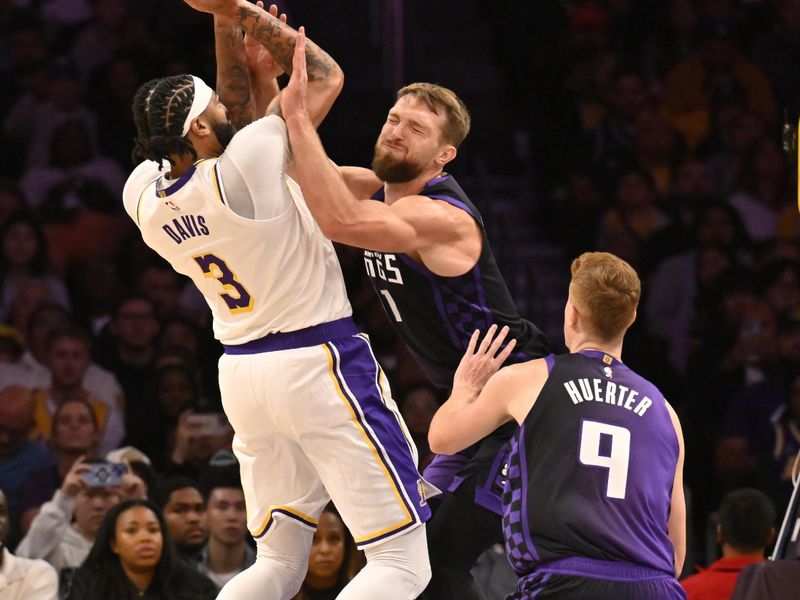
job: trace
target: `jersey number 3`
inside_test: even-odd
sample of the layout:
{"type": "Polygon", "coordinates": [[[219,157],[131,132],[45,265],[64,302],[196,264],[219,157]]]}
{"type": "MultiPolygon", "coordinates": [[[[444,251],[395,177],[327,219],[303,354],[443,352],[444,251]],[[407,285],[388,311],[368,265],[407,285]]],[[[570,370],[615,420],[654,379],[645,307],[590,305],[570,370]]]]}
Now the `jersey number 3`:
{"type": "Polygon", "coordinates": [[[253,310],[253,298],[244,286],[239,282],[234,273],[223,259],[212,254],[206,254],[193,257],[203,272],[206,278],[213,278],[219,281],[225,291],[219,294],[232,314],[245,313],[253,310]]]}
{"type": "Polygon", "coordinates": [[[610,498],[625,499],[630,453],[631,435],[629,429],[600,422],[585,420],[582,424],[580,440],[579,457],[580,462],[584,465],[604,468],[608,470],[608,478],[606,490],[606,496],[610,498]],[[601,455],[601,444],[603,436],[610,438],[610,452],[607,448],[601,455]]]}

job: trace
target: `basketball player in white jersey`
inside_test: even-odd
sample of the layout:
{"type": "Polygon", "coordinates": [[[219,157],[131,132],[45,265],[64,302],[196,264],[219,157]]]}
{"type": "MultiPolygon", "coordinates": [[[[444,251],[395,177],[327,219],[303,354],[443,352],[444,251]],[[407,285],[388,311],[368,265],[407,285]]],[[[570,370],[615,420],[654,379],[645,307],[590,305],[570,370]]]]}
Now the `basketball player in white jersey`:
{"type": "MultiPolygon", "coordinates": [[[[216,94],[196,76],[182,75],[147,82],[136,94],[133,107],[138,133],[134,155],[140,161],[123,190],[125,209],[140,229],[145,242],[195,283],[212,309],[215,335],[226,348],[218,368],[224,408],[235,430],[234,450],[240,462],[250,530],[258,544],[257,563],[228,582],[219,599],[289,599],[303,583],[315,523],[329,497],[333,499],[360,547],[365,550],[369,563],[338,597],[346,600],[415,599],[430,579],[424,523],[431,514],[425,499],[425,483],[416,469],[416,452],[365,336],[355,327],[335,252],[310,215],[298,187],[288,176],[291,165],[286,129],[275,101],[265,116],[235,133],[216,94]]],[[[195,8],[234,20],[267,48],[283,69],[290,73],[295,40],[303,36],[247,0],[185,0],[195,8]]],[[[341,90],[343,76],[337,64],[317,46],[308,41],[309,110],[318,125],[341,90]]]]}

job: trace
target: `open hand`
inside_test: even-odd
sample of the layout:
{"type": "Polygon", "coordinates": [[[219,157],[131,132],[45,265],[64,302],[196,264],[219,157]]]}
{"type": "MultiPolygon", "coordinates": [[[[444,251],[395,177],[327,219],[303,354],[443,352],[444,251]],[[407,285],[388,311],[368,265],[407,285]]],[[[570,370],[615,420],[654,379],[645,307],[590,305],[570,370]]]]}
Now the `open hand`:
{"type": "Polygon", "coordinates": [[[499,370],[516,345],[516,340],[512,339],[500,349],[510,329],[505,325],[498,333],[498,328],[495,324],[490,327],[476,351],[476,347],[481,332],[477,329],[471,337],[468,347],[454,375],[454,389],[460,387],[468,390],[475,394],[479,393],[493,374],[499,370]]]}
{"type": "Polygon", "coordinates": [[[282,113],[285,119],[307,113],[306,101],[308,82],[308,77],[306,66],[305,41],[306,41],[304,27],[300,26],[296,40],[292,66],[292,73],[288,84],[282,92],[280,104],[282,113]]]}

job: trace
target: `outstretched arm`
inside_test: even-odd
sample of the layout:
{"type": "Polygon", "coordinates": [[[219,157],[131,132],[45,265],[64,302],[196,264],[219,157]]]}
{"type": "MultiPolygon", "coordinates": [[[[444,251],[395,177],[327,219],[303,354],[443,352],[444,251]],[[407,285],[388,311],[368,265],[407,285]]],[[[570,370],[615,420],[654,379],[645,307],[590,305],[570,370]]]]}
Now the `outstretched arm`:
{"type": "MultiPolygon", "coordinates": [[[[298,32],[259,6],[251,4],[246,0],[183,0],[188,4],[199,11],[211,13],[216,16],[233,20],[244,32],[265,47],[283,71],[287,73],[292,73],[292,59],[298,32]]],[[[329,55],[313,42],[308,41],[305,47],[308,82],[308,112],[313,122],[318,124],[328,112],[342,88],[344,76],[339,66],[329,55]]]]}
{"type": "Polygon", "coordinates": [[[228,110],[229,119],[236,128],[240,129],[254,120],[255,116],[255,106],[253,96],[251,92],[251,80],[246,61],[243,31],[234,20],[220,15],[214,15],[215,51],[217,67],[217,81],[216,90],[220,100],[228,110]]]}
{"type": "Polygon", "coordinates": [[[514,374],[507,369],[498,370],[511,353],[515,345],[514,339],[503,347],[502,344],[509,330],[505,326],[497,335],[497,325],[492,325],[478,347],[479,331],[475,331],[455,374],[451,395],[435,414],[430,426],[428,438],[431,450],[437,453],[450,455],[466,448],[483,438],[504,423],[514,418],[512,403],[514,374]]]}
{"type": "Polygon", "coordinates": [[[298,39],[293,72],[288,85],[281,93],[281,108],[287,124],[294,163],[291,173],[301,186],[306,202],[325,235],[335,241],[358,247],[387,252],[409,252],[422,250],[440,244],[449,244],[475,232],[475,221],[464,211],[422,196],[407,196],[389,205],[371,200],[360,200],[350,192],[340,172],[327,157],[311,120],[306,89],[308,83],[303,66],[307,55],[303,49],[304,37],[298,39]]]}

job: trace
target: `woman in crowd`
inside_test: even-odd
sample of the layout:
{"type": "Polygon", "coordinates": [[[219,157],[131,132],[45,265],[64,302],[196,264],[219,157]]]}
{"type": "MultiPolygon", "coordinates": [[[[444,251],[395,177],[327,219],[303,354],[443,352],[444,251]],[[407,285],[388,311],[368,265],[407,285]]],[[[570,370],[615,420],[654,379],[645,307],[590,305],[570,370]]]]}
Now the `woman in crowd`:
{"type": "Polygon", "coordinates": [[[318,526],[313,538],[306,577],[300,590],[292,600],[334,600],[348,583],[358,572],[364,563],[363,555],[357,551],[353,538],[332,503],[328,504],[320,516],[318,526]]]}
{"type": "Polygon", "coordinates": [[[152,600],[211,600],[216,597],[217,590],[212,582],[177,559],[168,537],[166,526],[158,508],[148,500],[132,500],[121,503],[109,510],[99,530],[93,547],[88,557],[76,574],[67,600],[131,600],[135,599],[152,600]]]}

